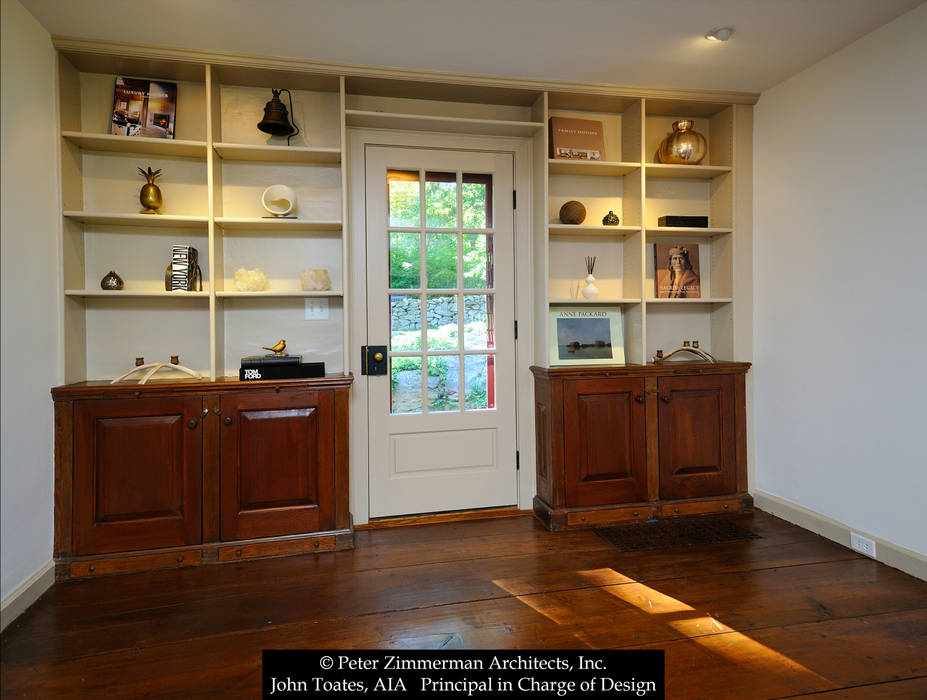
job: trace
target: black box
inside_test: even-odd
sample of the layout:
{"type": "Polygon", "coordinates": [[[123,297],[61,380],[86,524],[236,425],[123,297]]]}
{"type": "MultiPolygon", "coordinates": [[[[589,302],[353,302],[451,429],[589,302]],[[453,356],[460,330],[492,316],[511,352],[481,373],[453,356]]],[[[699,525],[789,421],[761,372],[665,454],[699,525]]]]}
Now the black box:
{"type": "Polygon", "coordinates": [[[312,362],[293,365],[273,365],[250,368],[241,367],[239,373],[239,380],[244,381],[324,377],[325,373],[324,362],[312,362]]]}
{"type": "Polygon", "coordinates": [[[658,225],[662,227],[708,228],[708,216],[682,216],[670,215],[664,216],[658,218],[658,225]]]}
{"type": "Polygon", "coordinates": [[[245,368],[265,367],[271,365],[297,365],[302,363],[302,357],[297,355],[266,355],[264,356],[254,356],[241,358],[240,367],[245,368]]]}

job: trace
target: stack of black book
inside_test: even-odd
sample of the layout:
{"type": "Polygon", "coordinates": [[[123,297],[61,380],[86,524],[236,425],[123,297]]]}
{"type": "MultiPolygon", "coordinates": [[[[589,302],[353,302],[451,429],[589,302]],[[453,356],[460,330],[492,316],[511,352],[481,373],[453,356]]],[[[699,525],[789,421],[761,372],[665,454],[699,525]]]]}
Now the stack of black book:
{"type": "Polygon", "coordinates": [[[324,362],[303,363],[301,356],[294,355],[274,354],[273,355],[255,356],[242,358],[239,374],[239,379],[243,381],[250,380],[266,380],[321,377],[325,375],[324,362]]]}

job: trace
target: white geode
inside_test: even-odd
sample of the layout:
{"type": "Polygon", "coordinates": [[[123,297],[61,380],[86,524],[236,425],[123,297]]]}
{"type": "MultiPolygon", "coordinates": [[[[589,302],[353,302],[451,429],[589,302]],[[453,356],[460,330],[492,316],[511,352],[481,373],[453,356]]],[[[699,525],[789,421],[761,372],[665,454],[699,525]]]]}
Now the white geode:
{"type": "Polygon", "coordinates": [[[268,279],[266,275],[259,267],[252,270],[247,270],[244,268],[239,268],[235,273],[235,286],[238,291],[261,291],[265,290],[268,284],[268,279]]]}
{"type": "Polygon", "coordinates": [[[303,291],[323,291],[331,289],[331,281],[327,269],[307,269],[302,271],[301,276],[301,286],[303,291]]]}

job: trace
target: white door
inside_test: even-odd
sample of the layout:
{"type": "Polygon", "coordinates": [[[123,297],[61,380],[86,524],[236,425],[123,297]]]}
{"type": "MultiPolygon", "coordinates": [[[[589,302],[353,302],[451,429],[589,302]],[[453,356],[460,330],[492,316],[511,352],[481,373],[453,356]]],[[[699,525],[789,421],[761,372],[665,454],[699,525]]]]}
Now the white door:
{"type": "Polygon", "coordinates": [[[367,247],[367,344],[388,346],[388,375],[368,377],[369,473],[370,517],[377,517],[512,505],[517,502],[515,388],[513,154],[367,145],[365,152],[367,247]]]}

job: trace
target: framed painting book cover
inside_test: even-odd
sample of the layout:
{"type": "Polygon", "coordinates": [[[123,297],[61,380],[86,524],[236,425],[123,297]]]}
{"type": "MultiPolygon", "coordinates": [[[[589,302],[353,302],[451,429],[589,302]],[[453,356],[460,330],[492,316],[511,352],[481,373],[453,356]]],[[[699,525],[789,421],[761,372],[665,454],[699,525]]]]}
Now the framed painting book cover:
{"type": "Polygon", "coordinates": [[[701,298],[699,258],[698,244],[685,245],[679,244],[661,244],[657,243],[654,248],[655,296],[659,299],[665,299],[701,298]]]}
{"type": "Polygon", "coordinates": [[[625,362],[623,338],[622,313],[620,307],[572,306],[551,306],[549,310],[549,361],[551,366],[566,365],[620,364],[625,362]]]}
{"type": "Polygon", "coordinates": [[[118,135],[173,139],[174,135],[177,97],[177,84],[163,81],[151,81],[143,79],[117,77],[115,83],[113,111],[110,133],[118,135]]]}

